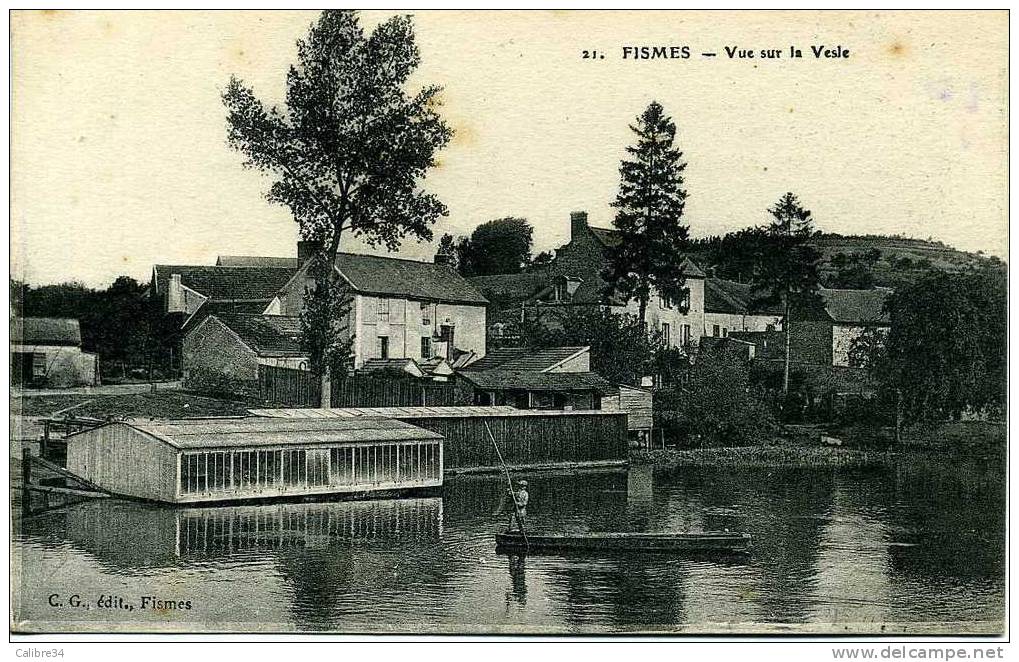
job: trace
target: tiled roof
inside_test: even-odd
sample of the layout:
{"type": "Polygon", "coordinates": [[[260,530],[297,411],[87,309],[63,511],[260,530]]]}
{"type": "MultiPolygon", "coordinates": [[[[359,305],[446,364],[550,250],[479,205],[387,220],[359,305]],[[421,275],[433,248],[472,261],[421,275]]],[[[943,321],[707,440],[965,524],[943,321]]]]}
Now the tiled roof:
{"type": "Polygon", "coordinates": [[[892,294],[892,290],[885,288],[879,288],[870,290],[820,289],[819,293],[823,300],[828,313],[835,322],[847,324],[891,324],[890,315],[883,310],[886,299],[892,294]]]}
{"type": "Polygon", "coordinates": [[[390,371],[397,371],[404,372],[419,377],[424,376],[424,372],[418,364],[411,358],[393,358],[389,359],[373,358],[363,362],[361,370],[365,372],[390,371]]]}
{"type": "Polygon", "coordinates": [[[222,314],[213,316],[227,326],[260,356],[290,357],[306,355],[300,347],[300,319],[296,317],[262,315],[222,314]]]}
{"type": "Polygon", "coordinates": [[[550,287],[552,277],[546,270],[531,272],[525,272],[514,274],[503,274],[471,277],[467,279],[490,301],[504,304],[515,303],[528,300],[536,296],[544,290],[550,287]]]}
{"type": "Polygon", "coordinates": [[[775,303],[761,303],[764,294],[754,291],[753,285],[717,278],[707,278],[705,282],[705,301],[704,306],[705,312],[740,314],[752,313],[774,315],[779,315],[783,314],[782,306],[775,303]]]}
{"type": "Polygon", "coordinates": [[[297,269],[299,265],[298,259],[293,257],[255,256],[231,255],[220,255],[217,259],[217,266],[256,267],[272,267],[297,269]]]}
{"type": "MultiPolygon", "coordinates": [[[[589,227],[590,231],[600,243],[606,247],[613,247],[618,246],[621,242],[621,234],[619,230],[613,229],[589,227]]],[[[685,276],[695,278],[703,278],[707,276],[698,265],[688,258],[684,258],[683,264],[685,276]]]]}
{"type": "Polygon", "coordinates": [[[494,369],[505,370],[540,372],[552,368],[579,353],[589,349],[588,347],[553,347],[540,349],[518,348],[498,348],[490,350],[485,356],[466,367],[465,371],[485,371],[494,369]]]}
{"type": "Polygon", "coordinates": [[[621,242],[621,235],[619,230],[603,228],[589,227],[589,229],[594,236],[606,247],[613,247],[618,246],[621,242]]]}
{"type": "Polygon", "coordinates": [[[80,346],[81,342],[80,325],[78,320],[67,318],[45,318],[29,317],[27,318],[14,318],[11,322],[11,342],[18,343],[44,345],[57,345],[80,346]]]}
{"type": "Polygon", "coordinates": [[[296,272],[296,268],[269,267],[195,266],[191,265],[154,265],[157,294],[164,294],[167,290],[167,286],[172,274],[181,274],[181,284],[213,300],[244,300],[248,301],[272,299],[296,272]]]}
{"type": "Polygon", "coordinates": [[[186,333],[199,324],[207,317],[211,315],[221,316],[225,314],[260,315],[269,306],[270,300],[262,300],[258,301],[208,301],[201,305],[185,322],[181,332],[186,333]]]}
{"type": "Polygon", "coordinates": [[[368,294],[399,297],[418,300],[485,305],[488,301],[477,288],[451,268],[433,263],[361,254],[339,253],[336,260],[336,267],[358,292],[368,294]]]}
{"type": "Polygon", "coordinates": [[[596,390],[602,393],[612,393],[616,388],[612,384],[594,372],[572,373],[568,372],[556,373],[548,373],[528,371],[517,371],[496,369],[478,372],[466,371],[458,373],[466,380],[478,388],[488,390],[567,391],[585,391],[596,390]]]}

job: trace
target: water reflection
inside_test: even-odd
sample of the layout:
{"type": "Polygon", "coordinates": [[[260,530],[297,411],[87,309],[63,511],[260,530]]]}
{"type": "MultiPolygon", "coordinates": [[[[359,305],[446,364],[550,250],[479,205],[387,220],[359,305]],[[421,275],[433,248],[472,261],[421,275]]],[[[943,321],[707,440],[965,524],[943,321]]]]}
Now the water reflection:
{"type": "Polygon", "coordinates": [[[894,468],[866,471],[686,469],[662,473],[643,466],[626,471],[529,474],[529,526],[535,531],[589,531],[742,530],[754,535],[754,553],[740,562],[649,554],[546,556],[498,556],[494,549],[494,534],[505,526],[506,484],[502,476],[460,476],[447,481],[441,497],[396,500],[269,504],[198,508],[177,508],[114,500],[91,501],[17,520],[16,548],[24,559],[21,616],[31,620],[53,620],[44,599],[50,592],[100,589],[138,594],[200,595],[195,612],[178,616],[196,622],[277,623],[308,630],[425,630],[431,624],[473,631],[499,629],[590,631],[664,630],[683,624],[726,627],[743,623],[871,624],[932,621],[1001,623],[1004,611],[1004,484],[1002,475],[981,467],[949,467],[910,462],[894,468]]]}

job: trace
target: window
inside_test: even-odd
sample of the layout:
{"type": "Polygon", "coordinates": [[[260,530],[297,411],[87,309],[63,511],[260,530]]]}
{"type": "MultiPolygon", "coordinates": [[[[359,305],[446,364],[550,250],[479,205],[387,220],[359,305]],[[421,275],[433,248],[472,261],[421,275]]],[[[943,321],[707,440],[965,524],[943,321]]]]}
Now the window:
{"type": "Polygon", "coordinates": [[[727,337],[728,329],[724,327],[722,329],[722,337],[727,337]]]}
{"type": "Polygon", "coordinates": [[[420,347],[421,351],[421,359],[427,359],[431,358],[431,337],[425,336],[421,338],[421,343],[420,347]]]}
{"type": "Polygon", "coordinates": [[[660,308],[665,309],[673,309],[673,302],[671,298],[665,295],[659,294],[659,304],[660,308]]]}
{"type": "Polygon", "coordinates": [[[767,324],[766,327],[766,331],[769,332],[773,332],[777,329],[776,328],[774,324],[767,324]]]}
{"type": "Polygon", "coordinates": [[[682,343],[684,346],[689,345],[690,341],[690,325],[685,323],[682,327],[682,343]]]}
{"type": "Polygon", "coordinates": [[[421,319],[422,325],[431,326],[432,322],[432,304],[423,302],[420,305],[421,315],[421,319]]]}
{"type": "Polygon", "coordinates": [[[661,328],[662,335],[665,346],[671,346],[671,327],[669,323],[662,323],[661,328]]]}
{"type": "Polygon", "coordinates": [[[378,298],[377,315],[379,321],[388,321],[390,312],[390,299],[378,298]]]}
{"type": "Polygon", "coordinates": [[[377,354],[376,358],[385,359],[389,359],[389,338],[386,336],[379,336],[378,339],[377,354]]]}
{"type": "Polygon", "coordinates": [[[718,337],[720,328],[719,325],[715,324],[712,328],[712,336],[714,337],[718,337]]]}
{"type": "Polygon", "coordinates": [[[568,300],[568,295],[565,281],[559,280],[561,281],[557,281],[554,287],[554,301],[563,302],[568,300]]]}
{"type": "Polygon", "coordinates": [[[44,353],[32,353],[32,373],[33,377],[38,377],[45,376],[47,372],[47,355],[44,353]]]}

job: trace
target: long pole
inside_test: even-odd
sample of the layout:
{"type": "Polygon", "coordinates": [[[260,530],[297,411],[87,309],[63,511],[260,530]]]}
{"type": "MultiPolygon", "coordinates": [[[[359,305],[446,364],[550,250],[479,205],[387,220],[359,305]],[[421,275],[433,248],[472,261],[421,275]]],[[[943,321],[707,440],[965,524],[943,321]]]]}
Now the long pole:
{"type": "Polygon", "coordinates": [[[525,549],[529,552],[529,543],[525,529],[524,521],[519,508],[513,488],[512,480],[508,469],[495,438],[490,428],[487,420],[482,421],[495,448],[506,477],[517,518],[525,544],[525,549]]]}

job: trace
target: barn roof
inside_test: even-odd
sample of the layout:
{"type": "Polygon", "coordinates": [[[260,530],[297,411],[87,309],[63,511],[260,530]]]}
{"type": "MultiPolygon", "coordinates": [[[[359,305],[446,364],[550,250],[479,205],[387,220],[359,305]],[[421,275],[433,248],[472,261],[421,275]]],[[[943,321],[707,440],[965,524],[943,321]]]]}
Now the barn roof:
{"type": "Polygon", "coordinates": [[[851,324],[891,324],[890,314],[884,310],[885,301],[892,294],[892,290],[885,288],[877,288],[872,290],[826,289],[820,289],[819,293],[823,300],[828,313],[836,323],[851,324]]]}
{"type": "Polygon", "coordinates": [[[185,334],[202,322],[205,318],[214,315],[219,316],[232,314],[259,315],[267,308],[271,300],[255,300],[251,301],[206,301],[183,323],[182,330],[185,334]]]}
{"type": "Polygon", "coordinates": [[[754,286],[720,278],[707,278],[705,282],[705,297],[704,308],[705,312],[737,314],[746,314],[751,313],[773,315],[783,315],[782,305],[774,303],[761,304],[762,294],[754,291],[754,286]]]}
{"type": "Polygon", "coordinates": [[[584,346],[574,346],[572,347],[555,347],[535,349],[527,348],[496,348],[489,351],[485,356],[464,368],[465,371],[481,371],[494,369],[542,372],[554,368],[565,361],[585,352],[591,348],[584,346]]]}
{"type": "Polygon", "coordinates": [[[169,280],[173,274],[180,274],[181,284],[213,300],[270,301],[296,272],[296,268],[268,266],[204,266],[182,265],[155,265],[154,272],[157,293],[162,294],[166,292],[169,280]]]}
{"type": "Polygon", "coordinates": [[[400,421],[382,418],[273,418],[252,416],[244,418],[157,420],[143,421],[131,420],[111,425],[127,425],[179,449],[260,447],[264,446],[348,443],[388,441],[442,439],[441,435],[400,421]]]}
{"type": "Polygon", "coordinates": [[[277,418],[296,418],[303,419],[380,417],[398,419],[489,416],[504,416],[520,414],[523,410],[519,410],[509,406],[424,406],[420,407],[381,407],[371,408],[367,407],[349,408],[280,408],[253,409],[248,411],[253,415],[277,418]]]}
{"type": "Polygon", "coordinates": [[[532,298],[551,286],[552,276],[545,270],[530,272],[525,272],[514,274],[501,274],[471,277],[467,279],[490,301],[506,305],[521,302],[532,298]]]}
{"type": "Polygon", "coordinates": [[[260,356],[271,357],[287,357],[304,356],[307,354],[300,347],[301,330],[299,317],[243,314],[218,314],[212,316],[227,326],[260,356]]]}
{"type": "Polygon", "coordinates": [[[220,255],[217,259],[217,266],[252,267],[272,267],[296,269],[300,266],[297,258],[293,257],[258,256],[236,255],[220,255]]]}
{"type": "Polygon", "coordinates": [[[617,388],[598,374],[591,372],[573,372],[551,373],[493,369],[479,372],[459,372],[461,376],[476,387],[485,390],[563,391],[586,391],[595,390],[605,394],[616,392],[617,388]]]}
{"type": "Polygon", "coordinates": [[[81,341],[80,325],[78,319],[64,318],[51,318],[29,317],[27,318],[14,318],[11,322],[11,342],[27,344],[81,346],[81,341]]]}
{"type": "Polygon", "coordinates": [[[488,301],[475,286],[454,270],[444,265],[437,265],[433,263],[380,256],[349,253],[338,253],[335,266],[356,291],[366,294],[419,300],[481,305],[486,305],[488,301]]]}

